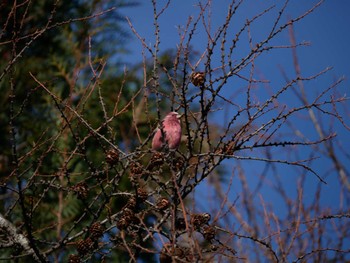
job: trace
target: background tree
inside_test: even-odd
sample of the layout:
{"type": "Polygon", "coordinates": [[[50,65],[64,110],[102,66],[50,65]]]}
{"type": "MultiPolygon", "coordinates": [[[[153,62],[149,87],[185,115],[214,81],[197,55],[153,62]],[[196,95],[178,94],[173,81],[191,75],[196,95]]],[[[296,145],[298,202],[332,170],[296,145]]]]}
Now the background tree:
{"type": "Polygon", "coordinates": [[[98,1],[59,2],[34,4],[29,1],[1,5],[1,66],[0,85],[2,92],[1,117],[1,173],[0,244],[2,260],[72,262],[89,261],[134,262],[141,260],[148,262],[245,261],[299,262],[310,260],[319,262],[344,261],[349,258],[348,172],[345,163],[346,153],[339,157],[335,150],[339,139],[335,133],[338,129],[348,130],[345,118],[346,97],[338,91],[343,78],[309,91],[317,79],[321,79],[330,69],[304,76],[298,63],[297,48],[308,44],[296,42],[293,27],[318,8],[322,1],[292,18],[286,18],[289,1],[269,7],[239,23],[232,23],[245,1],[232,1],[227,7],[227,15],[222,24],[213,26],[211,19],[212,1],[201,2],[195,8],[199,12],[179,28],[179,41],[175,50],[161,50],[161,21],[171,10],[171,0],[164,4],[152,1],[154,33],[152,45],[148,36],[142,36],[131,20],[127,20],[132,34],[137,37],[142,47],[142,61],[125,67],[119,57],[124,52],[128,40],[122,22],[121,7],[129,7],[133,4],[98,1]],[[177,151],[152,152],[150,145],[157,123],[170,111],[182,112],[182,143],[177,151]],[[285,82],[272,85],[255,69],[258,64],[266,61],[270,53],[282,50],[292,51],[295,73],[280,69],[285,82]],[[334,166],[337,180],[342,186],[340,194],[344,203],[332,209],[323,205],[322,201],[329,172],[316,173],[317,159],[320,155],[334,166]],[[256,37],[254,27],[268,16],[273,17],[273,23],[256,37]],[[317,131],[317,137],[304,131],[303,118],[317,131]],[[306,198],[305,193],[310,190],[309,184],[317,185],[313,198],[306,198]],[[289,43],[281,42],[281,34],[289,34],[289,43]],[[295,174],[296,185],[287,183],[291,174],[295,174]],[[198,41],[204,48],[195,51],[192,45],[198,41]],[[267,199],[266,190],[276,197],[273,201],[267,199]],[[239,192],[238,196],[230,194],[233,187],[239,192]],[[258,178],[254,184],[249,183],[251,177],[258,178]],[[277,200],[283,211],[276,209],[277,200]]]}

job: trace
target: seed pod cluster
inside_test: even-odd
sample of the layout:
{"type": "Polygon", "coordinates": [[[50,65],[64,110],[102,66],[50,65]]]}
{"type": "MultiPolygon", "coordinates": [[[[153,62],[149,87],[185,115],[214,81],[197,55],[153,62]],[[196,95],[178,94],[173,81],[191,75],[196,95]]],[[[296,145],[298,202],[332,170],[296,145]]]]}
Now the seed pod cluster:
{"type": "Polygon", "coordinates": [[[205,73],[203,72],[193,72],[191,75],[191,81],[193,85],[198,86],[203,86],[206,80],[205,77],[205,73]]]}
{"type": "Polygon", "coordinates": [[[162,251],[161,249],[159,260],[160,258],[160,263],[185,262],[196,262],[194,255],[191,252],[189,248],[179,246],[179,245],[176,244],[166,243],[163,246],[162,251]]]}
{"type": "Polygon", "coordinates": [[[79,199],[86,199],[88,195],[88,186],[85,182],[81,182],[77,184],[76,185],[71,187],[71,190],[76,193],[79,199]]]}
{"type": "Polygon", "coordinates": [[[174,158],[173,162],[173,166],[175,170],[175,171],[179,171],[184,165],[184,163],[185,163],[183,158],[181,157],[177,157],[179,158],[174,158]]]}
{"type": "Polygon", "coordinates": [[[104,232],[104,227],[99,223],[101,222],[96,222],[92,224],[89,229],[90,236],[92,240],[96,240],[102,237],[104,232]]]}
{"type": "Polygon", "coordinates": [[[135,196],[131,196],[128,200],[125,206],[123,207],[126,208],[127,208],[131,210],[135,210],[137,205],[137,201],[135,196]]]}
{"type": "Polygon", "coordinates": [[[162,197],[158,199],[156,203],[156,208],[159,210],[163,211],[169,207],[170,205],[170,204],[169,200],[163,197],[162,197]]]}
{"type": "Polygon", "coordinates": [[[211,217],[209,213],[202,213],[200,214],[192,214],[191,217],[191,223],[194,227],[198,229],[199,228],[203,225],[208,224],[209,220],[210,222],[211,217]]]}
{"type": "Polygon", "coordinates": [[[79,255],[71,254],[70,256],[69,254],[68,263],[80,263],[81,261],[81,260],[79,255]]]}
{"type": "Polygon", "coordinates": [[[140,201],[145,201],[148,197],[148,192],[144,189],[140,187],[137,189],[137,196],[140,201]]]}
{"type": "Polygon", "coordinates": [[[155,152],[155,154],[154,152],[151,158],[148,166],[148,170],[152,170],[153,168],[158,167],[164,164],[164,158],[163,153],[159,152],[155,152]]]}
{"type": "Polygon", "coordinates": [[[170,243],[166,243],[163,247],[160,254],[160,263],[169,263],[173,262],[172,259],[172,257],[184,258],[185,254],[184,250],[176,245],[177,244],[173,245],[170,243]]]}
{"type": "Polygon", "coordinates": [[[94,247],[94,243],[90,237],[87,237],[89,238],[79,240],[76,244],[76,248],[79,254],[84,256],[85,255],[90,252],[93,248],[94,247]]]}
{"type": "Polygon", "coordinates": [[[215,238],[216,233],[216,229],[212,226],[208,225],[204,225],[201,230],[201,232],[206,240],[209,241],[210,241],[215,238]]]}
{"type": "Polygon", "coordinates": [[[118,163],[119,159],[119,153],[118,151],[114,149],[111,149],[107,151],[106,156],[105,158],[107,163],[112,166],[113,166],[118,163]]]}
{"type": "Polygon", "coordinates": [[[133,224],[137,224],[139,223],[139,219],[136,216],[134,212],[130,209],[126,207],[127,208],[123,208],[122,212],[116,224],[118,229],[123,230],[121,229],[126,229],[129,225],[133,224]]]}
{"type": "Polygon", "coordinates": [[[132,177],[140,177],[143,173],[144,170],[141,164],[137,162],[134,162],[130,164],[130,172],[132,177]]]}

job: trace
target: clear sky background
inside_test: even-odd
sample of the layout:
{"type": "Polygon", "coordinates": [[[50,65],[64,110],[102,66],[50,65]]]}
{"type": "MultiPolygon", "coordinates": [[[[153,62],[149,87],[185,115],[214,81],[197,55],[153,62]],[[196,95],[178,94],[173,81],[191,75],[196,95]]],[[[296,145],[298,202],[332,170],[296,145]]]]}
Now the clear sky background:
{"type": "MultiPolygon", "coordinates": [[[[331,71],[311,84],[310,88],[325,89],[340,77],[345,76],[345,80],[338,89],[339,93],[350,95],[349,81],[350,73],[350,1],[344,0],[326,0],[318,9],[294,25],[294,29],[297,42],[305,41],[310,42],[310,46],[297,48],[297,52],[303,76],[309,76],[314,75],[328,67],[334,67],[331,71]]],[[[189,0],[177,0],[171,2],[169,7],[159,19],[161,41],[160,50],[175,49],[179,41],[178,26],[185,26],[189,16],[197,17],[198,13],[197,1],[189,0]]],[[[257,42],[270,30],[284,1],[246,0],[233,19],[234,27],[240,29],[247,19],[252,17],[273,4],[278,5],[275,9],[261,19],[252,28],[253,39],[257,42]]],[[[291,50],[286,49],[266,53],[257,63],[256,69],[259,74],[270,81],[270,85],[276,85],[280,87],[285,83],[279,68],[283,68],[291,78],[295,77],[291,50]]],[[[151,1],[141,1],[141,5],[123,10],[123,14],[128,17],[139,34],[150,44],[155,44],[153,20],[153,9],[151,1]]],[[[338,208],[339,203],[339,183],[334,183],[332,177],[328,177],[322,202],[326,206],[338,208]]],[[[227,7],[230,1],[224,0],[212,0],[212,32],[224,22],[227,11],[227,7]]],[[[280,23],[286,22],[288,17],[295,17],[302,14],[318,2],[310,0],[301,1],[292,0],[289,4],[285,15],[280,23]]],[[[121,59],[130,62],[140,62],[142,58],[141,52],[142,48],[140,41],[134,36],[128,47],[132,52],[121,59]]],[[[349,131],[340,126],[337,132],[344,149],[350,149],[349,131]]],[[[206,44],[206,37],[198,31],[193,42],[194,49],[203,52],[206,44]]],[[[329,171],[330,163],[325,161],[321,158],[316,164],[315,170],[325,177],[329,171]]],[[[296,184],[296,172],[285,167],[286,174],[285,183],[296,184]]],[[[289,45],[288,29],[277,38],[275,45],[289,45]]],[[[262,168],[257,164],[250,167],[252,175],[248,180],[253,185],[257,183],[257,179],[252,176],[262,168]]],[[[312,198],[318,178],[312,177],[308,183],[310,187],[309,197],[312,198]]],[[[305,123],[305,132],[312,138],[318,138],[313,129],[308,130],[308,123],[305,123]]],[[[265,192],[265,198],[278,204],[273,195],[269,196],[269,192],[265,192]]],[[[239,189],[233,189],[231,194],[233,199],[241,194],[239,189]]],[[[344,112],[344,120],[349,126],[349,112],[344,112]]],[[[211,190],[202,184],[201,188],[207,194],[211,190]]],[[[238,50],[244,54],[248,47],[241,46],[238,50]]],[[[350,171],[350,164],[347,164],[348,160],[343,159],[347,170],[350,171]]],[[[167,2],[158,0],[159,8],[167,2]]],[[[346,103],[349,110],[350,103],[346,103]]],[[[277,209],[282,209],[277,204],[277,209]]]]}
{"type": "MultiPolygon", "coordinates": [[[[300,22],[296,24],[295,30],[297,41],[311,41],[311,47],[303,48],[298,50],[299,57],[302,61],[302,70],[315,72],[329,66],[334,66],[333,75],[337,77],[344,75],[350,77],[350,28],[350,2],[346,0],[326,0],[320,7],[300,22]]],[[[197,1],[191,0],[184,1],[172,1],[168,9],[160,19],[161,43],[160,47],[164,49],[171,48],[175,48],[179,40],[177,27],[185,25],[189,16],[196,16],[198,13],[197,1]]],[[[138,32],[146,39],[147,43],[154,43],[153,10],[151,1],[143,0],[139,6],[123,9],[123,15],[129,17],[138,32]]],[[[245,19],[276,3],[279,8],[285,1],[258,0],[246,0],[234,20],[244,24],[245,19]]],[[[213,24],[219,25],[223,22],[227,13],[227,6],[230,1],[224,0],[214,0],[212,5],[213,9],[212,16],[213,24]]],[[[286,13],[292,17],[301,14],[318,2],[310,0],[302,1],[291,0],[286,13]]],[[[141,44],[134,38],[135,41],[130,42],[129,48],[132,52],[130,59],[137,61],[141,60],[141,44]]],[[[274,12],[270,12],[275,16],[266,15],[272,22],[279,9],[275,8],[274,12]]],[[[268,23],[259,23],[262,31],[272,24],[268,23]]],[[[287,44],[289,38],[287,32],[284,36],[287,44]]],[[[276,68],[276,63],[271,62],[269,65],[276,68]]],[[[157,1],[164,4],[167,1],[157,1]]],[[[272,59],[278,59],[271,54],[272,59]]],[[[286,59],[290,61],[289,57],[281,59],[286,59]]],[[[202,46],[199,42],[195,44],[202,46]]],[[[289,52],[285,52],[287,56],[289,52]]]]}

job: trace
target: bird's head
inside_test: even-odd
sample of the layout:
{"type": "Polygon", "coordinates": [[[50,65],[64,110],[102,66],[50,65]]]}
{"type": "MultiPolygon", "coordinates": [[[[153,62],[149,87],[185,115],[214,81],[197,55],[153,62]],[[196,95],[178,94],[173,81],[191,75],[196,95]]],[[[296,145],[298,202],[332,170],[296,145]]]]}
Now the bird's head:
{"type": "Polygon", "coordinates": [[[165,116],[164,120],[175,121],[175,120],[179,121],[182,115],[178,114],[180,113],[175,112],[172,112],[168,113],[166,117],[165,116]]]}

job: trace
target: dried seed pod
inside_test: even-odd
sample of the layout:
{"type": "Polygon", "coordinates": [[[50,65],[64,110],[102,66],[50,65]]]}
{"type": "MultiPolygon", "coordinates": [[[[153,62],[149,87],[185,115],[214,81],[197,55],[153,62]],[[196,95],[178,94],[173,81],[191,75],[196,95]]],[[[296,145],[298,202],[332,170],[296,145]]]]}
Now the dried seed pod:
{"type": "Polygon", "coordinates": [[[103,236],[104,231],[104,227],[99,223],[101,222],[96,222],[91,225],[89,230],[91,239],[94,240],[98,239],[103,236]]]}
{"type": "Polygon", "coordinates": [[[124,218],[120,218],[117,222],[116,225],[118,229],[123,230],[121,229],[126,229],[130,224],[131,223],[124,218]]]}
{"type": "Polygon", "coordinates": [[[206,213],[201,213],[203,214],[192,214],[191,217],[191,224],[196,228],[198,228],[203,225],[208,223],[209,222],[211,218],[210,214],[206,213]]]}
{"type": "Polygon", "coordinates": [[[79,255],[71,254],[70,256],[69,254],[68,263],[80,263],[81,261],[81,260],[79,255]]]}
{"type": "Polygon", "coordinates": [[[163,163],[164,165],[164,158],[163,153],[159,152],[154,152],[150,160],[149,164],[147,168],[148,170],[152,170],[154,167],[158,167],[162,165],[163,163]]]}
{"type": "Polygon", "coordinates": [[[122,211],[122,212],[116,225],[117,225],[118,229],[123,229],[127,228],[130,224],[137,224],[139,223],[139,219],[135,216],[134,210],[133,212],[130,208],[125,207],[122,211]]]}
{"type": "MultiPolygon", "coordinates": [[[[169,263],[173,262],[172,259],[172,257],[176,257],[180,259],[182,259],[186,256],[185,253],[184,249],[176,245],[176,244],[174,245],[170,243],[165,243],[160,253],[160,263],[169,263]]],[[[177,262],[176,260],[175,262],[177,262]]]]}
{"type": "Polygon", "coordinates": [[[183,158],[181,157],[177,157],[179,158],[175,158],[173,161],[173,166],[176,171],[178,171],[184,166],[184,162],[185,162],[183,158]]]}
{"type": "Polygon", "coordinates": [[[139,200],[144,201],[148,198],[148,192],[144,189],[140,187],[137,189],[137,196],[139,200]]]}
{"type": "Polygon", "coordinates": [[[80,240],[76,243],[76,247],[79,254],[81,255],[85,255],[92,250],[94,245],[93,242],[90,237],[89,238],[80,240]]]}
{"type": "Polygon", "coordinates": [[[193,85],[198,86],[203,86],[206,80],[205,77],[205,73],[203,72],[193,72],[191,75],[191,83],[192,81],[193,85]]]}
{"type": "Polygon", "coordinates": [[[141,176],[143,174],[143,170],[144,170],[141,164],[136,162],[132,163],[130,165],[130,171],[133,177],[134,176],[141,176]]]}
{"type": "Polygon", "coordinates": [[[122,216],[132,223],[138,223],[139,220],[138,219],[135,215],[134,211],[132,211],[132,210],[128,208],[124,208],[123,211],[122,216]]]}
{"type": "Polygon", "coordinates": [[[207,225],[203,226],[203,227],[202,231],[201,231],[204,237],[207,241],[209,241],[215,238],[216,233],[216,229],[212,226],[208,225],[207,225]]]}
{"type": "Polygon", "coordinates": [[[129,177],[132,184],[136,185],[139,183],[139,179],[143,176],[147,176],[147,175],[149,171],[143,167],[140,163],[136,162],[132,162],[130,165],[130,173],[129,177]]]}
{"type": "Polygon", "coordinates": [[[203,213],[202,216],[203,224],[208,224],[211,218],[211,215],[208,213],[203,213]]]}
{"type": "Polygon", "coordinates": [[[72,191],[73,191],[77,194],[79,199],[86,199],[88,195],[88,186],[85,182],[81,182],[77,184],[76,185],[71,187],[72,191]]]}
{"type": "Polygon", "coordinates": [[[106,156],[105,158],[107,163],[112,166],[118,163],[119,159],[119,153],[118,151],[114,149],[111,149],[107,151],[106,156]]]}
{"type": "Polygon", "coordinates": [[[130,197],[124,208],[129,208],[127,209],[135,210],[137,203],[135,196],[131,196],[133,197],[130,197]]]}
{"type": "Polygon", "coordinates": [[[169,200],[163,197],[162,197],[158,199],[156,204],[156,208],[162,211],[169,207],[170,203],[169,200]]]}

